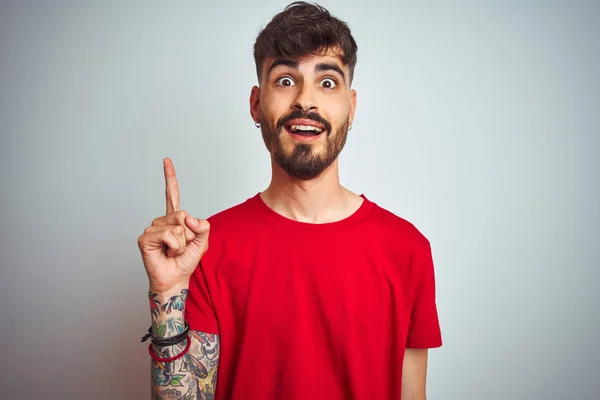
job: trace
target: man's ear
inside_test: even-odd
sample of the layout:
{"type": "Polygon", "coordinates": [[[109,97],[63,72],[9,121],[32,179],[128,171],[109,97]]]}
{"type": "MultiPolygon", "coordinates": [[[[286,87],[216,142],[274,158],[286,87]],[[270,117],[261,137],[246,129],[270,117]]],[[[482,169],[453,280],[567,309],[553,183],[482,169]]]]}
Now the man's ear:
{"type": "Polygon", "coordinates": [[[249,102],[250,104],[250,112],[251,116],[255,123],[260,123],[260,89],[258,86],[254,86],[251,91],[249,102]]]}
{"type": "Polygon", "coordinates": [[[350,101],[350,106],[349,121],[349,125],[350,127],[353,123],[355,112],[357,99],[356,98],[357,94],[355,88],[350,91],[351,96],[350,101]]]}

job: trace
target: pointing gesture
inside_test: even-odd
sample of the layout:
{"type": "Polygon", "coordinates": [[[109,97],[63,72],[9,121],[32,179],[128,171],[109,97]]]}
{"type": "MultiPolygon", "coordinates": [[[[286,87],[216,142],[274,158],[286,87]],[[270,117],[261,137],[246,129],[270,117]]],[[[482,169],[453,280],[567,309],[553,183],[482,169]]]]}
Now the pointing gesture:
{"type": "Polygon", "coordinates": [[[179,192],[177,180],[175,171],[173,163],[170,159],[166,158],[163,162],[164,172],[166,187],[166,215],[168,215],[175,211],[179,211],[179,192]]]}
{"type": "Polygon", "coordinates": [[[150,283],[150,288],[153,292],[165,293],[177,286],[182,285],[187,286],[190,278],[201,258],[208,248],[208,239],[210,227],[208,221],[194,218],[180,208],[180,195],[175,170],[171,159],[164,158],[164,172],[166,188],[166,215],[155,219],[138,239],[138,244],[150,283]]]}

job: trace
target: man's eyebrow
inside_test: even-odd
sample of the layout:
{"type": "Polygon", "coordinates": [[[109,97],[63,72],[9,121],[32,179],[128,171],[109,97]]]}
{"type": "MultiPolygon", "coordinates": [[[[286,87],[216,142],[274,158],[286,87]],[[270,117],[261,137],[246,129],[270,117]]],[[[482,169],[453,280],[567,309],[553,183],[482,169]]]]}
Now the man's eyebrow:
{"type": "Polygon", "coordinates": [[[299,65],[298,61],[290,60],[288,59],[276,58],[270,66],[267,72],[267,76],[269,75],[274,68],[280,65],[288,66],[289,67],[294,69],[298,69],[299,65]]]}
{"type": "Polygon", "coordinates": [[[337,64],[333,63],[320,63],[316,65],[315,70],[317,72],[324,72],[333,70],[334,71],[338,73],[345,80],[346,79],[345,74],[343,71],[337,64]]]}

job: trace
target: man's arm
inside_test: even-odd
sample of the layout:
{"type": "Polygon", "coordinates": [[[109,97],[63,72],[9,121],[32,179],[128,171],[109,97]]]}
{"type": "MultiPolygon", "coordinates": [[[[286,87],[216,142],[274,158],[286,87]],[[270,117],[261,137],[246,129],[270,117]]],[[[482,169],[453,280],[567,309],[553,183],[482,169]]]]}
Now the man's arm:
{"type": "MultiPolygon", "coordinates": [[[[159,362],[152,360],[151,368],[152,372],[152,399],[171,399],[192,400],[201,399],[212,400],[214,397],[220,349],[219,337],[214,334],[195,331],[190,331],[191,344],[188,353],[181,358],[172,362],[159,362]]],[[[170,295],[161,295],[150,292],[149,296],[152,315],[152,326],[153,334],[157,337],[166,338],[175,336],[184,330],[184,321],[183,316],[187,292],[187,288],[182,288],[179,293],[175,292],[170,295]]],[[[174,356],[184,351],[187,341],[184,341],[177,345],[171,346],[152,346],[154,353],[161,358],[166,358],[174,356]]]]}
{"type": "Polygon", "coordinates": [[[426,383],[427,363],[428,349],[420,349],[406,348],[404,358],[402,376],[402,400],[426,400],[426,383]]]}
{"type": "MultiPolygon", "coordinates": [[[[180,209],[180,197],[175,169],[171,160],[166,157],[163,162],[166,191],[166,214],[153,220],[151,226],[147,227],[138,239],[138,245],[149,281],[150,292],[149,296],[152,320],[152,333],[155,338],[160,339],[172,338],[185,331],[184,313],[190,280],[207,249],[211,223],[193,217],[186,212],[180,209]]],[[[216,382],[216,374],[220,351],[219,340],[216,335],[192,331],[184,341],[171,346],[151,346],[153,357],[161,359],[167,359],[181,354],[189,343],[189,351],[174,361],[156,362],[153,358],[152,365],[152,399],[213,399],[216,382]]],[[[214,325],[205,329],[217,329],[214,325]]]]}

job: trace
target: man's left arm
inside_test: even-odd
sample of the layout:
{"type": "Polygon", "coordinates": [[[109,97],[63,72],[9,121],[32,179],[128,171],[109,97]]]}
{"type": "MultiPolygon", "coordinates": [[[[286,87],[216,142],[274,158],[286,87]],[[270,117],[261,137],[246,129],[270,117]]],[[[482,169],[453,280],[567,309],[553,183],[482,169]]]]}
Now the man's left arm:
{"type": "Polygon", "coordinates": [[[405,351],[402,373],[402,400],[426,400],[426,379],[427,367],[428,349],[421,349],[407,348],[405,351]]]}
{"type": "Polygon", "coordinates": [[[434,269],[431,248],[429,242],[425,237],[421,236],[415,244],[412,255],[413,271],[413,300],[402,371],[402,400],[426,400],[426,384],[428,349],[442,346],[441,332],[437,312],[434,269]]]}

